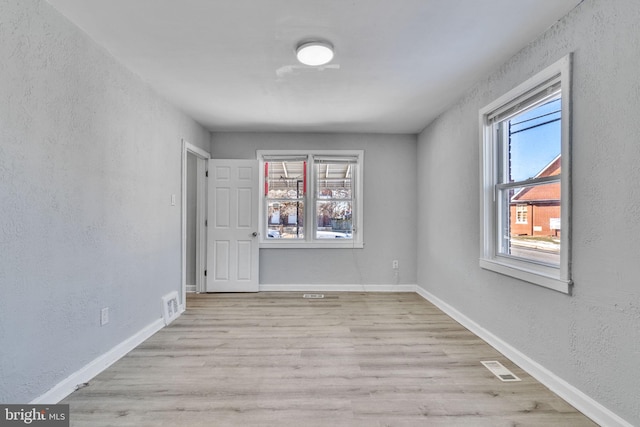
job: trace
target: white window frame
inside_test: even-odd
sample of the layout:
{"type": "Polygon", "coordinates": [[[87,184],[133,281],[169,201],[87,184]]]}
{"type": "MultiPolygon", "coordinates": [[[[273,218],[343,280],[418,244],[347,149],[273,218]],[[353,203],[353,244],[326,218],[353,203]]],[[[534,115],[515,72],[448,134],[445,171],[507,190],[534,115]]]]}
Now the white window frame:
{"type": "MultiPolygon", "coordinates": [[[[304,216],[305,232],[304,239],[267,239],[266,206],[264,190],[260,192],[259,210],[260,248],[364,248],[363,235],[363,188],[364,150],[257,150],[257,158],[259,162],[260,171],[264,171],[265,157],[278,156],[307,157],[306,171],[307,181],[307,189],[304,201],[305,205],[304,216]],[[353,174],[352,221],[352,239],[316,239],[315,234],[317,218],[316,211],[316,188],[317,180],[315,174],[315,157],[325,158],[330,157],[357,157],[357,167],[353,174]]],[[[260,173],[260,189],[265,188],[265,180],[264,173],[260,173]]]]}
{"type": "Polygon", "coordinates": [[[480,110],[480,164],[481,200],[480,213],[481,246],[479,263],[481,268],[506,275],[570,295],[572,284],[570,267],[571,239],[571,123],[571,66],[572,58],[569,54],[480,110]],[[562,227],[559,266],[552,266],[521,258],[506,256],[499,253],[497,238],[498,210],[496,197],[498,180],[498,154],[499,146],[491,118],[512,110],[514,115],[527,106],[520,107],[520,103],[541,92],[560,81],[561,101],[561,195],[561,219],[562,227]]]}

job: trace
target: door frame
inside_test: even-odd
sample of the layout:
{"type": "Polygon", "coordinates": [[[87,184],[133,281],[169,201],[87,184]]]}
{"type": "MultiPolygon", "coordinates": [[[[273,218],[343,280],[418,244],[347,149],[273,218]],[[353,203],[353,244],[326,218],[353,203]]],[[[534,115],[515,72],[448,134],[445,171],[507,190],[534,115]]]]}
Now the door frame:
{"type": "Polygon", "coordinates": [[[204,225],[206,218],[207,194],[207,183],[206,172],[207,162],[210,158],[210,153],[182,139],[182,186],[181,209],[181,230],[182,234],[181,245],[181,268],[182,272],[181,285],[181,311],[186,310],[186,290],[187,286],[186,282],[187,244],[187,157],[189,153],[205,161],[196,163],[198,164],[196,172],[197,180],[197,188],[196,197],[197,201],[196,224],[196,292],[204,292],[206,283],[204,274],[206,263],[206,229],[204,225]]]}

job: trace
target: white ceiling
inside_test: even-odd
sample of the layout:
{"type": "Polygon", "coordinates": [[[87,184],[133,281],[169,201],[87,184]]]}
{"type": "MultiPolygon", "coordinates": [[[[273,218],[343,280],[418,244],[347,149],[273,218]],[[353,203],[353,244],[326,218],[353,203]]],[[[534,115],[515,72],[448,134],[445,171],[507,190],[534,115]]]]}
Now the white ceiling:
{"type": "Polygon", "coordinates": [[[577,5],[582,0],[47,0],[55,7],[165,97],[211,131],[268,131],[417,133],[475,83],[486,76],[577,5]],[[297,64],[294,53],[298,41],[321,37],[334,43],[336,55],[331,63],[320,69],[297,64]]]}

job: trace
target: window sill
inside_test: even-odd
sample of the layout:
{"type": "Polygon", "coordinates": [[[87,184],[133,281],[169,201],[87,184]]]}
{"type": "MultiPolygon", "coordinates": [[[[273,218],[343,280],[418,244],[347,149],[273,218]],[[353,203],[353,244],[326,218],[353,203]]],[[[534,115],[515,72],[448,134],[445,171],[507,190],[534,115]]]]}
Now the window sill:
{"type": "Polygon", "coordinates": [[[536,271],[534,267],[530,268],[524,268],[511,262],[494,259],[488,259],[480,258],[479,263],[481,268],[489,270],[550,289],[569,295],[571,294],[571,290],[572,282],[540,271],[536,271]]]}
{"type": "Polygon", "coordinates": [[[361,242],[347,241],[339,242],[335,242],[332,240],[329,242],[298,242],[284,242],[280,240],[276,242],[264,241],[260,243],[259,248],[262,249],[360,249],[364,248],[364,244],[361,242]]]}

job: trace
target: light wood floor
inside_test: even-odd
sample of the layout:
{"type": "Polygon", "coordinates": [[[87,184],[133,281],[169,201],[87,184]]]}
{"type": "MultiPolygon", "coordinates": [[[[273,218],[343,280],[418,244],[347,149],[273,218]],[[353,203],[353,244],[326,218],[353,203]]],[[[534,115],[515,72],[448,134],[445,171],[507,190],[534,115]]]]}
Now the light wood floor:
{"type": "Polygon", "coordinates": [[[302,293],[260,293],[256,294],[189,294],[186,312],[172,324],[158,333],[62,402],[70,404],[72,426],[331,426],[595,426],[592,422],[485,343],[415,293],[325,293],[325,299],[302,299],[302,293]],[[522,382],[502,383],[481,364],[481,360],[498,360],[521,378],[522,382]]]}

